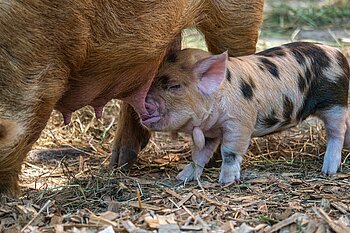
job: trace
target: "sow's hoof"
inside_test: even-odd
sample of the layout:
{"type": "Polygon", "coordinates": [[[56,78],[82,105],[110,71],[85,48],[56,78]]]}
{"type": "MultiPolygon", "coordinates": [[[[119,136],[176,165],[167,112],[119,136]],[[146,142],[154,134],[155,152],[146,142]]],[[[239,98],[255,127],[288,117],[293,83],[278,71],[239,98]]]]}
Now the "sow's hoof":
{"type": "Polygon", "coordinates": [[[115,147],[117,148],[113,148],[111,161],[110,164],[111,167],[119,167],[123,170],[127,170],[131,168],[133,164],[137,161],[137,157],[138,153],[133,149],[129,147],[115,147]]]}
{"type": "Polygon", "coordinates": [[[20,192],[19,186],[18,183],[19,182],[18,173],[16,172],[1,172],[0,175],[0,198],[2,194],[10,197],[17,197],[20,192]]]}

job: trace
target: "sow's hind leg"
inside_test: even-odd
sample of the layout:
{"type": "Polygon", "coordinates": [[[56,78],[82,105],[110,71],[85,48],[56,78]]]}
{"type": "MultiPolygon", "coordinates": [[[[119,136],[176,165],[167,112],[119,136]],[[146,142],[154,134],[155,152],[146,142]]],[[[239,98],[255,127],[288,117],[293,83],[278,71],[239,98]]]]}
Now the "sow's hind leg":
{"type": "Polygon", "coordinates": [[[226,0],[218,1],[214,0],[206,0],[205,2],[208,6],[206,11],[207,17],[200,22],[198,28],[204,35],[209,51],[213,53],[221,53],[227,50],[230,56],[241,56],[255,53],[258,36],[258,31],[262,21],[262,16],[264,0],[258,0],[257,1],[245,0],[238,1],[226,0]]]}

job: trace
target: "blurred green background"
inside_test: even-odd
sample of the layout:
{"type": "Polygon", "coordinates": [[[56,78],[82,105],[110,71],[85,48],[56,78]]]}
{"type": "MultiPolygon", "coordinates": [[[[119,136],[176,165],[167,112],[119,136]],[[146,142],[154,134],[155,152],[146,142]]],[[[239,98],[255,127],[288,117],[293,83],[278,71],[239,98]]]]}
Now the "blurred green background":
{"type": "MultiPolygon", "coordinates": [[[[349,58],[350,52],[350,0],[285,0],[265,0],[264,15],[264,20],[260,32],[258,46],[258,50],[262,50],[274,46],[293,41],[315,41],[339,47],[349,58]]],[[[184,32],[184,38],[183,47],[195,47],[205,49],[205,45],[203,37],[194,29],[189,29],[184,32]]]]}

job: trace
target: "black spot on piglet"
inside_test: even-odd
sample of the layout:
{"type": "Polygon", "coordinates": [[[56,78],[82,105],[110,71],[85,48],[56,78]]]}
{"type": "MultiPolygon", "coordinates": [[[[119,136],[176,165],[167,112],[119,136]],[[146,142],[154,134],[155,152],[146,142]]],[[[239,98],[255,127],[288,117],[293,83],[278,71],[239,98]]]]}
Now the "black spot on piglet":
{"type": "Polygon", "coordinates": [[[256,53],[256,55],[268,57],[283,56],[286,54],[286,53],[282,47],[275,47],[273,48],[272,48],[262,51],[258,53],[256,53]]]}
{"type": "Polygon", "coordinates": [[[262,115],[258,114],[258,121],[257,123],[265,128],[269,128],[274,126],[275,125],[279,123],[279,121],[276,117],[276,114],[274,110],[270,113],[270,114],[266,116],[260,116],[262,115]]]}
{"type": "Polygon", "coordinates": [[[288,96],[284,95],[283,96],[283,115],[285,122],[286,123],[290,123],[291,121],[294,108],[293,102],[291,100],[288,96]]]}
{"type": "Polygon", "coordinates": [[[251,86],[244,80],[241,80],[240,83],[240,89],[245,99],[250,100],[252,99],[253,95],[253,90],[251,86]]]}
{"type": "Polygon", "coordinates": [[[223,152],[223,163],[228,164],[226,165],[230,165],[234,164],[237,156],[234,152],[223,152]]]}
{"type": "Polygon", "coordinates": [[[274,76],[274,77],[279,79],[279,71],[277,65],[272,62],[268,59],[266,58],[260,58],[260,60],[263,66],[259,68],[265,67],[263,68],[268,69],[266,70],[274,76]]]}
{"type": "Polygon", "coordinates": [[[157,77],[155,81],[158,82],[163,89],[167,89],[170,83],[170,77],[167,75],[163,75],[158,77],[157,77]]]}
{"type": "Polygon", "coordinates": [[[231,73],[229,69],[227,69],[226,72],[226,77],[227,81],[231,82],[231,73]]]}
{"type": "Polygon", "coordinates": [[[298,86],[301,93],[305,93],[304,92],[306,88],[306,82],[304,77],[300,74],[299,73],[298,80],[298,86]]]}
{"type": "Polygon", "coordinates": [[[174,52],[172,52],[168,54],[165,60],[172,63],[175,63],[177,59],[177,54],[174,52]]]}
{"type": "Polygon", "coordinates": [[[299,64],[305,64],[307,58],[311,63],[313,67],[310,68],[316,68],[316,70],[313,70],[314,73],[319,73],[318,69],[322,69],[326,68],[330,66],[330,59],[326,52],[325,53],[324,49],[317,45],[313,43],[307,42],[295,42],[284,45],[284,46],[290,50],[299,64]]]}

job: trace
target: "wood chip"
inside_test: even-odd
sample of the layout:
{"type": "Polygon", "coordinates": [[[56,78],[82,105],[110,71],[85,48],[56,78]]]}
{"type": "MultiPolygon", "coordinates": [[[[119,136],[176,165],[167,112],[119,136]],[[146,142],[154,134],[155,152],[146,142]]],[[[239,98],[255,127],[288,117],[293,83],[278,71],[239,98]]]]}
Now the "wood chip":
{"type": "Polygon", "coordinates": [[[333,221],[324,211],[323,209],[319,208],[318,209],[314,211],[325,220],[333,230],[337,233],[349,233],[350,229],[345,225],[341,222],[338,221],[338,222],[333,221]]]}
{"type": "Polygon", "coordinates": [[[158,233],[179,233],[181,232],[179,226],[175,223],[171,224],[163,224],[158,226],[158,233]]]}
{"type": "Polygon", "coordinates": [[[230,207],[227,204],[218,202],[214,200],[211,199],[204,194],[199,192],[196,190],[192,190],[193,194],[194,194],[198,197],[203,199],[207,201],[208,203],[216,205],[220,207],[230,207]]]}
{"type": "Polygon", "coordinates": [[[114,221],[109,220],[101,216],[96,216],[96,215],[91,213],[90,215],[89,222],[90,224],[103,225],[116,227],[117,225],[118,224],[114,221]]]}
{"type": "MultiPolygon", "coordinates": [[[[143,203],[142,206],[143,209],[157,211],[161,211],[163,208],[153,205],[143,203]]],[[[128,205],[133,207],[138,208],[140,207],[139,204],[138,200],[137,202],[135,201],[131,201],[133,202],[128,202],[128,205]]]]}
{"type": "Polygon", "coordinates": [[[257,199],[256,196],[241,196],[243,197],[234,198],[230,199],[230,201],[235,202],[251,202],[256,199],[257,199]]]}
{"type": "Polygon", "coordinates": [[[164,190],[165,192],[173,196],[174,197],[175,197],[180,200],[182,199],[182,196],[178,194],[174,191],[170,189],[168,189],[168,188],[164,190]]]}
{"type": "Polygon", "coordinates": [[[194,220],[195,217],[193,213],[185,206],[182,206],[182,207],[194,220]]]}
{"type": "Polygon", "coordinates": [[[326,227],[322,224],[323,225],[319,225],[316,232],[314,233],[326,233],[326,227]]]}
{"type": "Polygon", "coordinates": [[[50,224],[52,226],[59,224],[62,224],[63,220],[63,217],[61,216],[54,215],[51,217],[50,224]]]}
{"type": "Polygon", "coordinates": [[[252,233],[256,230],[245,223],[244,223],[240,225],[239,229],[235,230],[235,232],[240,233],[252,233]]]}
{"type": "Polygon", "coordinates": [[[212,207],[211,205],[207,211],[203,213],[202,217],[205,218],[208,216],[215,210],[216,206],[214,205],[212,205],[212,207]]]}
{"type": "Polygon", "coordinates": [[[306,231],[308,233],[314,233],[316,231],[317,227],[317,225],[318,225],[320,224],[316,224],[314,221],[310,221],[307,226],[306,231]]]}
{"type": "Polygon", "coordinates": [[[274,225],[267,231],[266,231],[267,233],[274,232],[275,232],[293,223],[297,223],[295,222],[305,217],[305,215],[299,213],[295,213],[295,214],[288,218],[274,225]]]}
{"type": "Polygon", "coordinates": [[[220,230],[224,231],[225,232],[233,232],[236,224],[234,221],[228,221],[224,223],[220,228],[220,230]]]}
{"type": "Polygon", "coordinates": [[[166,215],[155,215],[148,213],[142,217],[144,218],[144,219],[146,223],[147,223],[150,228],[154,229],[159,227],[159,225],[176,224],[175,217],[175,215],[174,214],[166,215]]]}
{"type": "Polygon", "coordinates": [[[197,226],[187,225],[185,226],[186,225],[182,226],[181,227],[180,229],[184,231],[200,231],[204,228],[201,226],[197,226]]]}
{"type": "Polygon", "coordinates": [[[114,231],[112,226],[110,226],[108,227],[103,230],[98,232],[99,233],[115,233],[115,231],[114,231]]]}
{"type": "Polygon", "coordinates": [[[127,221],[122,221],[122,224],[127,232],[132,233],[150,233],[150,231],[140,229],[135,226],[130,220],[125,220],[127,221]]]}
{"type": "Polygon", "coordinates": [[[137,198],[138,202],[138,206],[141,210],[143,208],[142,205],[141,197],[140,192],[141,191],[137,190],[137,198]]]}
{"type": "Polygon", "coordinates": [[[272,182],[271,179],[272,178],[273,180],[273,177],[264,177],[262,178],[256,178],[248,181],[248,183],[255,184],[270,184],[272,182]]]}
{"type": "Polygon", "coordinates": [[[118,213],[110,211],[105,211],[107,212],[104,212],[98,215],[105,219],[107,219],[111,221],[113,221],[117,219],[120,215],[118,213]]]}
{"type": "Polygon", "coordinates": [[[180,207],[187,201],[192,197],[193,193],[191,192],[189,193],[177,203],[177,206],[180,207]]]}
{"type": "Polygon", "coordinates": [[[349,209],[348,206],[340,202],[333,202],[332,201],[331,206],[338,210],[343,214],[347,214],[349,213],[349,209]]]}
{"type": "Polygon", "coordinates": [[[341,222],[345,225],[349,227],[350,227],[350,216],[346,215],[344,215],[340,217],[337,222],[341,222]]]}

